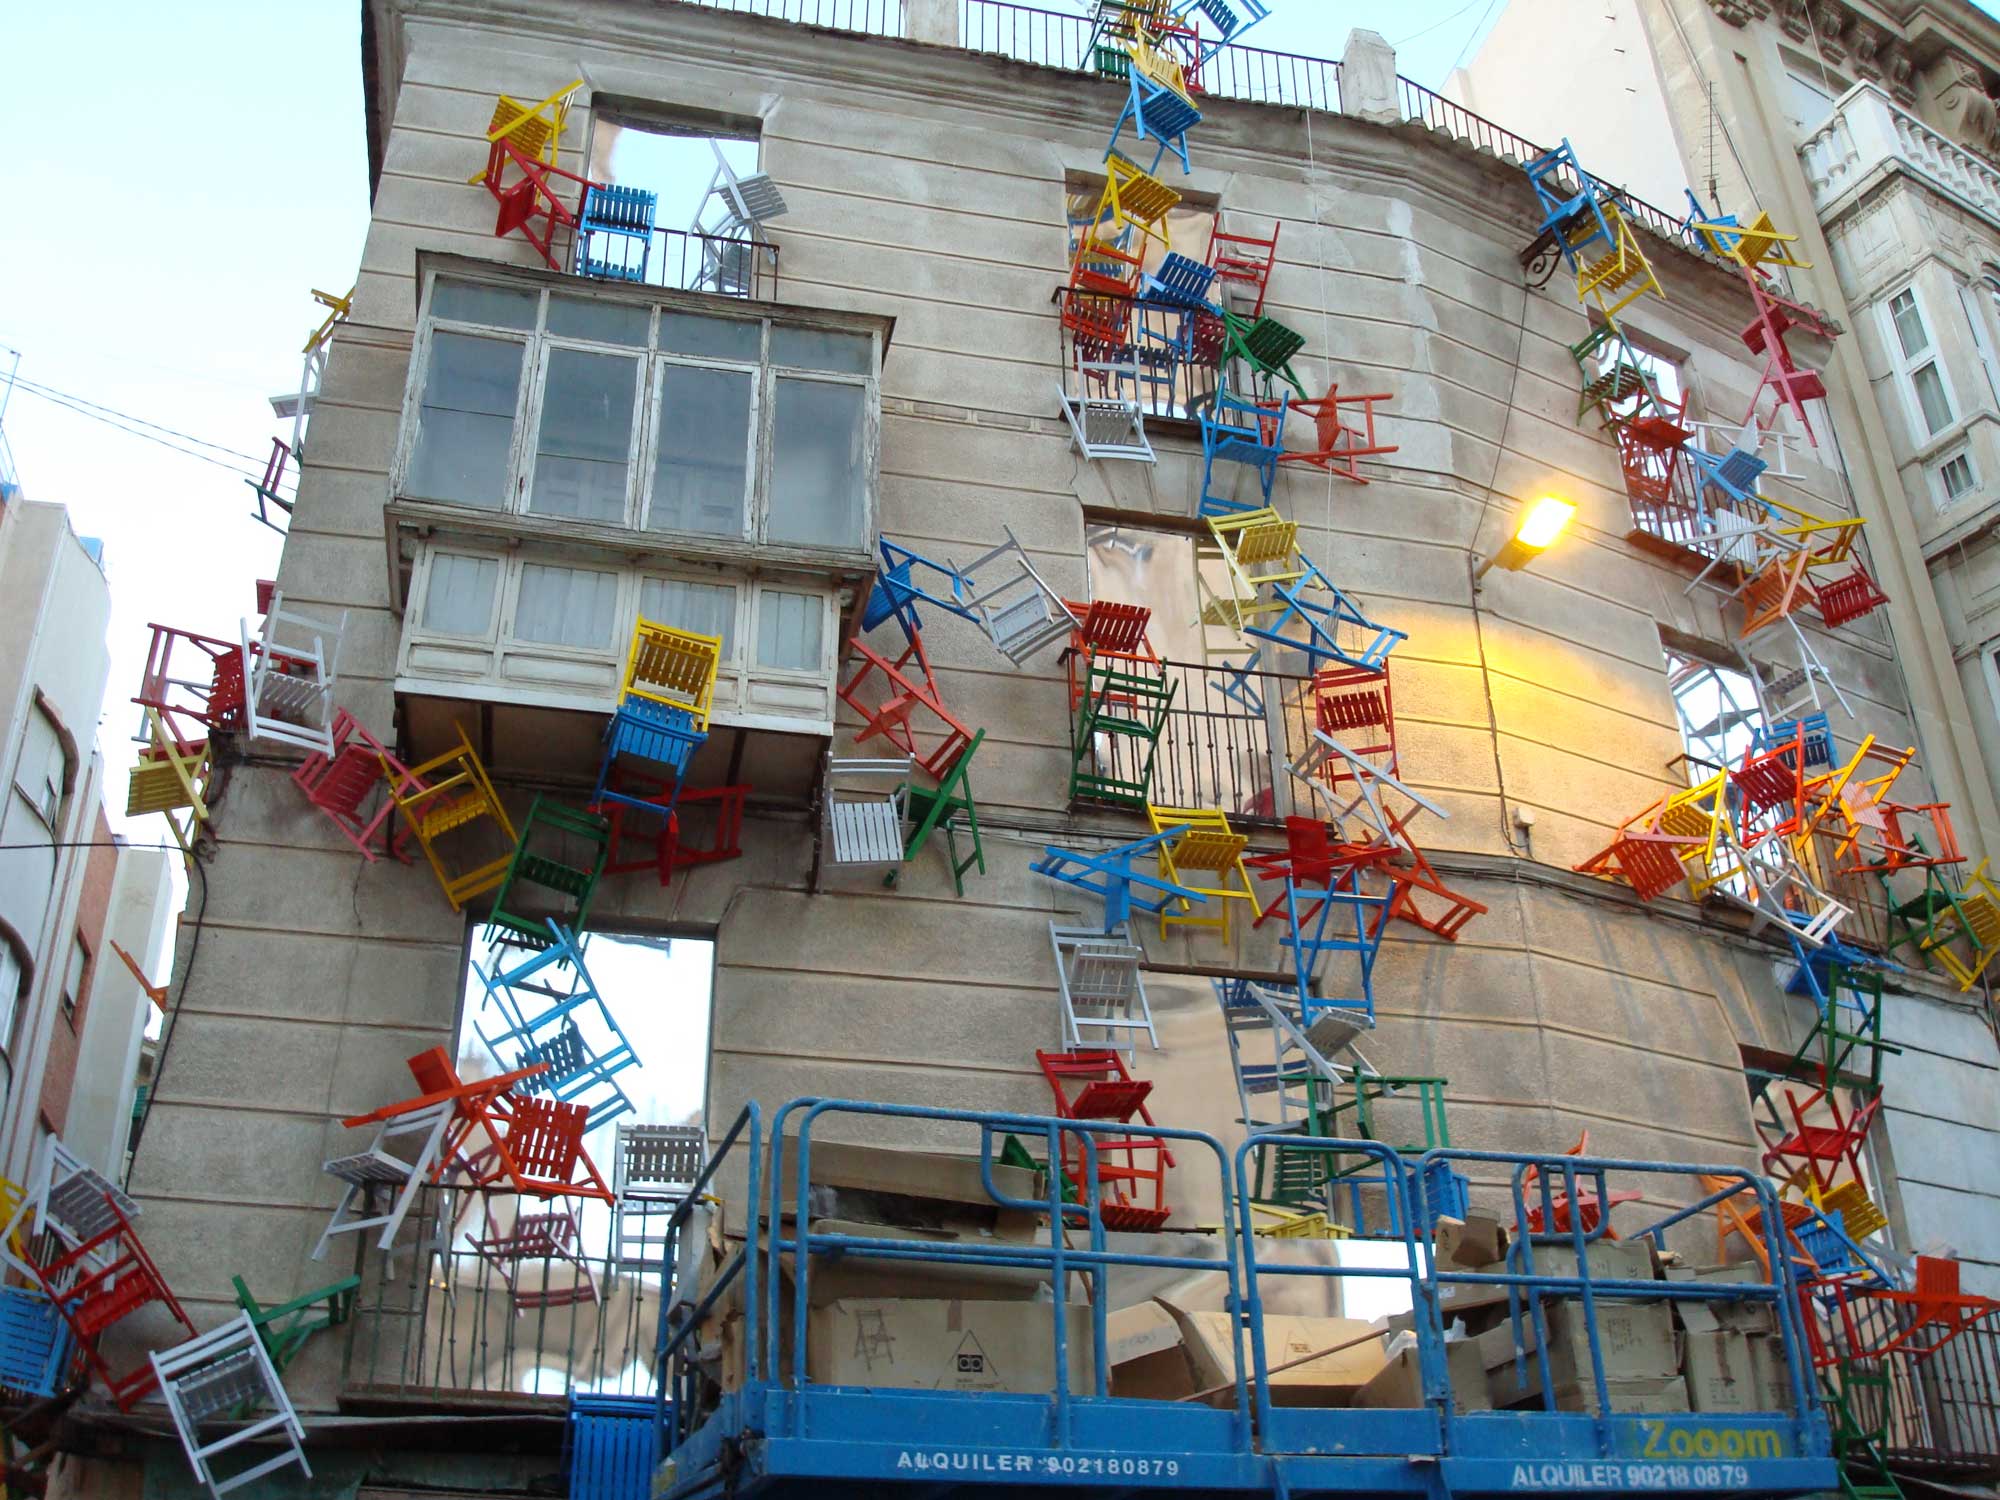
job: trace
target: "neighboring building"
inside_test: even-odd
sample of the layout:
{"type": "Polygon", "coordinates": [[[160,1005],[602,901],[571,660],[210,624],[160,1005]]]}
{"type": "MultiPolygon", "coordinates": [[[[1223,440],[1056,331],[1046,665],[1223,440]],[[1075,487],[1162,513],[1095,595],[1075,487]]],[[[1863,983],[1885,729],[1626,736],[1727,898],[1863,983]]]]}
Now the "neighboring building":
{"type": "Polygon", "coordinates": [[[1,771],[8,791],[0,828],[0,923],[0,1053],[4,1053],[4,1088],[0,1090],[0,1175],[23,1180],[42,1135],[60,1129],[68,1093],[67,1076],[96,958],[112,876],[111,852],[91,847],[108,833],[100,807],[105,767],[94,743],[108,672],[109,591],[96,545],[75,537],[62,506],[25,501],[16,492],[0,506],[0,597],[10,602],[0,616],[1,771]],[[51,1071],[51,1053],[63,1060],[51,1071]]]}
{"type": "MultiPolygon", "coordinates": [[[[723,638],[711,733],[689,770],[689,788],[750,787],[737,861],[605,879],[589,927],[715,944],[704,1123],[719,1141],[743,1108],[807,1095],[1034,1114],[1050,1108],[1035,1054],[1060,1039],[1050,924],[1097,920],[1096,903],[1029,870],[1047,845],[1095,849],[1145,833],[1145,815],[1077,793],[1071,686],[1055,651],[1010,668],[975,626],[933,610],[924,637],[944,701],[984,739],[971,770],[986,855],[959,895],[938,841],[886,883],[832,867],[822,769],[861,723],[839,695],[884,536],[964,564],[1012,534],[1063,598],[1145,604],[1178,696],[1149,790],[1158,804],[1225,811],[1266,849],[1315,801],[1289,777],[1311,683],[1267,666],[1257,693],[1204,655],[1197,508],[1207,483],[1187,388],[1161,395],[1147,427],[1156,463],[1082,462],[1056,396],[1071,350],[1050,295],[1068,273],[1075,196],[1101,190],[1105,134],[1127,88],[1047,61],[950,48],[954,6],[910,6],[927,46],[675,2],[367,0],[361,29],[373,214],[354,300],[321,382],[278,583],[288,611],[346,621],[336,701],[410,765],[471,742],[519,821],[536,794],[584,803],[639,617],[723,638]],[[734,143],[784,194],[764,251],[655,234],[645,277],[622,282],[555,272],[466,179],[486,160],[495,94],[542,100],[583,74],[561,160],[616,160],[617,133],[734,143]]],[[[1811,1007],[1785,993],[1792,955],[1730,906],[1654,902],[1575,872],[1628,820],[1687,782],[1674,661],[1736,661],[1737,607],[1690,585],[1700,558],[1636,547],[1616,444],[1578,416],[1575,356],[1591,325],[1565,286],[1524,289],[1520,258],[1541,217],[1518,166],[1401,116],[1392,53],[1362,32],[1342,68],[1297,58],[1252,102],[1218,61],[1173,236],[1197,255],[1216,233],[1279,240],[1265,308],[1308,336],[1295,364],[1307,387],[1390,392],[1365,486],[1288,464],[1274,491],[1304,550],[1369,614],[1409,637],[1392,658],[1401,777],[1442,811],[1418,832],[1442,879],[1482,908],[1453,944],[1398,924],[1375,965],[1371,1061],[1409,1083],[1382,1135],[1423,1140],[1428,1085],[1447,1079],[1451,1142],[1484,1151],[1592,1151],[1641,1161],[1762,1163],[1746,1069],[1788,1059],[1811,1007]],[[1530,570],[1473,579],[1522,502],[1553,490],[1580,506],[1572,534],[1530,570]]],[[[314,1261],[337,1191],[321,1164],[368,1147],[339,1122],[413,1095],[406,1057],[465,1041],[466,966],[485,907],[448,904],[425,859],[368,858],[293,785],[293,756],[227,744],[213,859],[180,940],[182,984],[131,1176],[150,1253],[201,1326],[234,1312],[236,1275],[273,1303],[355,1270],[365,1281],[352,1323],[306,1347],[285,1378],[301,1410],[353,1419],[314,1455],[316,1494],[528,1488],[554,1465],[553,1397],[575,1388],[649,1389],[658,1286],[604,1264],[602,1219],[584,1216],[602,1281],[588,1300],[526,1302],[468,1247],[459,1222],[414,1219],[393,1256],[354,1236],[314,1261]]],[[[1994,1039],[1978,1009],[1915,965],[1897,980],[1891,1114],[1872,1136],[1866,1172],[1903,1251],[1951,1239],[1978,1289],[2000,1291],[1994,1039]]],[[[1803,633],[1863,714],[1833,738],[1925,746],[1898,796],[1949,795],[1968,847],[2000,850],[2000,827],[1949,663],[1911,662],[1909,577],[1890,577],[1900,613],[1803,633]]],[[[1137,1049],[1156,1118],[1241,1144],[1244,1106],[1211,979],[1285,973],[1278,926],[1238,914],[1227,934],[1139,924],[1162,1049],[1137,1049]]],[[[1742,409],[1759,379],[1737,336],[1751,309],[1740,277],[1645,231],[1667,299],[1633,311],[1655,359],[1723,412],[1742,409]]],[[[1853,508],[1833,446],[1794,451],[1787,492],[1840,516],[1853,508]]],[[[1171,1181],[1174,1225],[1214,1225],[1230,1208],[1192,1145],[1171,1181]]],[[[140,1461],[97,1428],[79,1493],[113,1493],[140,1461]]],[[[1852,940],[1880,944],[1888,924],[1880,882],[1851,877],[1852,940]]],[[[1511,1216],[1507,1162],[1469,1162],[1474,1205],[1511,1216]]],[[[940,1125],[882,1118],[850,1132],[966,1149],[940,1125]]],[[[718,1236],[748,1222],[741,1177],[722,1178],[718,1236]]],[[[1673,1231],[1690,1260],[1715,1253],[1707,1217],[1673,1231]]],[[[116,1331],[125,1358],[168,1325],[137,1317],[116,1331]]],[[[1692,1201],[1686,1179],[1647,1192],[1659,1212],[1692,1201]]],[[[633,1028],[669,997],[617,995],[633,1028]]],[[[1756,650],[1791,666],[1792,636],[1756,650]]]]}
{"type": "MultiPolygon", "coordinates": [[[[1991,788],[2000,784],[2000,409],[2000,138],[1993,95],[2000,83],[2000,22],[1967,0],[1771,3],[1767,0],[1607,0],[1583,8],[1560,0],[1509,0],[1484,44],[1449,92],[1533,140],[1570,139],[1586,168],[1680,215],[1690,185],[1710,210],[1771,217],[1814,268],[1784,272],[1797,295],[1833,313],[1849,332],[1832,350],[1827,417],[1888,593],[1896,597],[1895,638],[1933,774],[1954,801],[1992,815],[1991,788]]],[[[1733,408],[1698,391],[1703,418],[1733,420],[1733,408]]]]}
{"type": "Polygon", "coordinates": [[[151,1070],[146,1031],[158,1011],[146,989],[110,946],[115,943],[129,954],[157,987],[165,984],[175,918],[171,856],[165,849],[118,848],[102,943],[89,983],[87,1009],[74,1045],[74,1078],[65,1083],[69,1101],[66,1117],[53,1117],[67,1146],[113,1181],[123,1181],[133,1119],[151,1070]]]}

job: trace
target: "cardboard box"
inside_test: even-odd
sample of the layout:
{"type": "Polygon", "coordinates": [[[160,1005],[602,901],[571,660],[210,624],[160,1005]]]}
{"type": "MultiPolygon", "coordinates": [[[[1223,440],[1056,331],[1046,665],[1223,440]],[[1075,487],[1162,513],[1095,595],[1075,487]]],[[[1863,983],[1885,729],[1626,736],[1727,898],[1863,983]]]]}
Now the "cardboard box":
{"type": "MultiPolygon", "coordinates": [[[[847,1190],[852,1195],[878,1195],[960,1207],[991,1215],[998,1210],[983,1186],[978,1158],[843,1143],[816,1139],[811,1145],[809,1173],[811,1186],[847,1190]]],[[[1030,1169],[996,1165],[991,1170],[1000,1193],[1019,1199],[1036,1199],[1036,1173],[1030,1169]]],[[[796,1141],[788,1138],[780,1193],[781,1213],[789,1217],[796,1213],[796,1141]]],[[[877,1217],[842,1211],[836,1216],[879,1221],[877,1217]]]]}
{"type": "MultiPolygon", "coordinates": [[[[1378,1374],[1386,1362],[1380,1329],[1356,1319],[1303,1317],[1271,1314],[1264,1318],[1267,1365],[1272,1368],[1268,1389],[1273,1406],[1348,1406],[1354,1394],[1378,1374]]],[[[1205,1399],[1216,1405],[1233,1404],[1234,1314],[1217,1311],[1188,1311],[1160,1299],[1178,1321],[1198,1390],[1223,1389],[1205,1399]]],[[[1249,1342],[1243,1344],[1248,1376],[1249,1342]]]]}
{"type": "MultiPolygon", "coordinates": [[[[1606,1380],[1623,1382],[1676,1378],[1680,1369],[1672,1317],[1666,1302],[1600,1298],[1596,1300],[1598,1341],[1606,1380]]],[[[1580,1302],[1551,1300],[1544,1304],[1550,1347],[1550,1380],[1559,1387],[1590,1380],[1589,1336],[1580,1302]]],[[[1511,1320],[1477,1337],[1485,1370],[1505,1371],[1512,1390],[1516,1343],[1511,1320]]],[[[1530,1357],[1527,1364],[1529,1388],[1539,1385],[1534,1367],[1535,1329],[1532,1318],[1525,1313],[1521,1323],[1522,1348],[1530,1357]]],[[[1496,1393],[1495,1405],[1505,1404],[1496,1393]]]]}
{"type": "Polygon", "coordinates": [[[1791,1405],[1789,1383],[1780,1340],[1720,1327],[1714,1331],[1686,1333],[1684,1340],[1684,1368],[1689,1410],[1699,1412],[1785,1412],[1791,1405]]]}
{"type": "Polygon", "coordinates": [[[1147,1301],[1106,1314],[1107,1358],[1110,1367],[1108,1386],[1112,1397],[1177,1401],[1199,1390],[1179,1325],[1173,1313],[1156,1301],[1147,1301]]]}
{"type": "MultiPolygon", "coordinates": [[[[1411,1409],[1424,1405],[1418,1350],[1407,1347],[1389,1359],[1383,1369],[1352,1397],[1354,1407],[1411,1409]]],[[[1445,1343],[1447,1369],[1454,1410],[1458,1413],[1492,1409],[1487,1378],[1478,1344],[1472,1340],[1456,1340],[1445,1343]]]]}
{"type": "MultiPolygon", "coordinates": [[[[1622,1280],[1655,1280],[1659,1277],[1649,1237],[1632,1241],[1601,1240],[1587,1243],[1585,1258],[1592,1278],[1622,1280]]],[[[1533,1245],[1534,1268],[1536,1275],[1576,1277],[1578,1262],[1573,1246],[1551,1243],[1533,1245]]],[[[1497,1271],[1507,1268],[1497,1265],[1485,1268],[1497,1271]]]]}
{"type": "Polygon", "coordinates": [[[1505,1258],[1508,1243],[1507,1232],[1497,1220],[1469,1214],[1464,1220],[1439,1215],[1434,1228],[1434,1250],[1438,1262],[1467,1269],[1477,1269],[1505,1258]]]}
{"type": "MultiPolygon", "coordinates": [[[[1055,1388],[1052,1305],[936,1299],[880,1298],[837,1301],[809,1313],[807,1349],[808,1378],[815,1383],[945,1391],[1050,1393],[1055,1388]]],[[[1065,1306],[1068,1385],[1072,1392],[1089,1392],[1093,1385],[1091,1313],[1086,1305],[1065,1306]]]]}
{"type": "MultiPolygon", "coordinates": [[[[1779,1328],[1776,1306],[1768,1301],[1748,1299],[1684,1301],[1675,1304],[1681,1326],[1691,1332],[1711,1332],[1718,1328],[1729,1328],[1747,1334],[1776,1334],[1779,1328]]],[[[1748,1262],[1721,1266],[1669,1269],[1668,1280],[1726,1284],[1759,1283],[1765,1279],[1761,1266],[1748,1262]]]]}
{"type": "MultiPolygon", "coordinates": [[[[844,1299],[898,1297],[984,1301],[1028,1300],[1048,1295],[1052,1276],[1043,1268],[983,1264],[888,1260],[863,1256],[825,1257],[814,1253],[808,1292],[811,1305],[817,1307],[844,1299]]],[[[831,1219],[815,1219],[810,1226],[813,1232],[916,1243],[1030,1246],[1047,1243],[1046,1230],[1031,1225],[1007,1224],[986,1228],[963,1225],[954,1230],[931,1230],[831,1219]]],[[[792,1281],[793,1254],[779,1257],[786,1284],[792,1281]]]]}

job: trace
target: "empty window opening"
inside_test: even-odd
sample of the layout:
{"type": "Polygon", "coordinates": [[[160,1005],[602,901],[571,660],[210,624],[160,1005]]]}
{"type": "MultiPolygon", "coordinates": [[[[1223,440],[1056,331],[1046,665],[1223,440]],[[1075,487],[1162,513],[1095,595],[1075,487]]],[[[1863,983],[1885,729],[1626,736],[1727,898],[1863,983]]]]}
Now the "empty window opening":
{"type": "Polygon", "coordinates": [[[755,122],[723,122],[694,116],[677,117],[674,111],[600,101],[593,116],[586,176],[592,181],[653,194],[654,221],[660,231],[654,248],[662,261],[634,279],[681,289],[732,291],[720,282],[748,267],[735,264],[744,258],[717,240],[763,240],[759,224],[775,204],[759,190],[760,143],[755,122]]]}
{"type": "MultiPolygon", "coordinates": [[[[426,1368],[403,1370],[400,1380],[437,1389],[561,1396],[571,1391],[649,1394],[653,1389],[653,1350],[665,1264],[665,1233],[677,1194],[657,1187],[660,1161],[697,1162],[704,1154],[714,944],[707,940],[597,930],[584,941],[583,966],[599,1004],[576,998],[586,990],[575,968],[552,964],[512,991],[516,1012],[492,998],[484,976],[511,970],[533,957],[526,947],[492,941],[483,927],[472,936],[455,1054],[461,1080],[489,1079],[538,1061],[548,1063],[542,1087],[524,1079],[514,1091],[591,1105],[583,1146],[607,1184],[632,1189],[622,1206],[576,1197],[532,1198],[499,1187],[428,1189],[402,1232],[415,1244],[436,1244],[427,1275],[368,1279],[356,1358],[377,1342],[364,1323],[372,1301],[393,1321],[391,1294],[420,1298],[426,1368]],[[637,1131],[679,1128],[679,1137],[651,1136],[652,1158],[636,1148],[637,1131]]],[[[477,1130],[459,1153],[475,1165],[489,1138],[477,1130]]]]}

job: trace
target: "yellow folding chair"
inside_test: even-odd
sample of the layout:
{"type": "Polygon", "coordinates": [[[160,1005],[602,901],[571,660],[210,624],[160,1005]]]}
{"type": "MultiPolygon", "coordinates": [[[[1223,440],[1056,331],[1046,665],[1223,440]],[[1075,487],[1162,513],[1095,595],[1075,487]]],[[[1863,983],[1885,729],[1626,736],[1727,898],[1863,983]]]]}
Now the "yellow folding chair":
{"type": "Polygon", "coordinates": [[[1973,988],[2000,949],[2000,889],[1987,873],[1988,861],[1983,859],[1966,881],[1948,912],[1941,917],[1939,935],[1920,945],[1920,952],[1935,957],[1959,983],[1962,992],[1973,988]],[[1954,938],[1963,938],[1972,952],[1963,959],[1949,946],[1954,938]]]}
{"type": "Polygon", "coordinates": [[[1760,212],[1748,227],[1722,221],[1695,222],[1692,227],[1712,251],[1739,264],[1747,270],[1754,270],[1760,265],[1811,268],[1812,263],[1799,259],[1786,247],[1797,240],[1799,236],[1777,232],[1767,212],[1760,212]]]}
{"type": "Polygon", "coordinates": [[[1231,903],[1245,901],[1253,913],[1259,908],[1243,858],[1248,842],[1247,836],[1233,832],[1223,811],[1164,807],[1147,804],[1152,833],[1159,834],[1181,826],[1184,831],[1160,844],[1159,867],[1164,878],[1213,899],[1199,907],[1185,897],[1178,897],[1160,912],[1160,928],[1163,938],[1174,925],[1217,929],[1226,943],[1229,939],[1231,903]]]}
{"type": "Polygon", "coordinates": [[[403,772],[383,756],[383,782],[389,797],[415,836],[454,911],[461,910],[467,901],[501,886],[513,859],[518,837],[475,750],[458,725],[458,746],[403,772]],[[451,872],[436,847],[447,834],[470,827],[483,819],[492,821],[505,846],[496,858],[451,872]]]}
{"type": "Polygon", "coordinates": [[[185,743],[170,732],[157,709],[148,705],[144,714],[150,741],[129,773],[127,817],[135,817],[157,812],[165,816],[174,839],[186,861],[192,862],[194,842],[211,815],[205,799],[214,768],[207,739],[185,743]]]}
{"type": "Polygon", "coordinates": [[[1307,563],[1297,546],[1298,523],[1283,520],[1274,508],[1264,508],[1205,519],[1213,542],[1239,592],[1258,598],[1267,585],[1295,583],[1306,575],[1307,563]]]}
{"type": "Polygon", "coordinates": [[[311,294],[315,300],[328,310],[327,315],[311,334],[302,349],[302,353],[311,354],[329,338],[340,323],[344,322],[350,314],[352,302],[358,288],[358,283],[343,296],[337,296],[316,288],[312,289],[311,294]]]}
{"type": "Polygon", "coordinates": [[[1693,786],[1663,799],[1650,831],[1691,841],[1675,850],[1686,869],[1690,893],[1697,899],[1741,873],[1742,866],[1729,835],[1728,772],[1721,770],[1693,786]]]}
{"type": "Polygon", "coordinates": [[[1147,78],[1160,85],[1171,90],[1192,105],[1193,101],[1182,64],[1162,47],[1156,45],[1146,31],[1135,28],[1126,48],[1131,58],[1131,66],[1147,78]]]}
{"type": "MultiPolygon", "coordinates": [[[[1612,235],[1612,247],[1594,260],[1578,259],[1577,292],[1580,303],[1587,304],[1594,300],[1607,322],[1615,322],[1615,314],[1649,291],[1665,299],[1665,294],[1633,230],[1614,203],[1602,204],[1601,213],[1612,235]]],[[[1574,233],[1596,235],[1595,222],[1586,217],[1574,233]]]]}
{"type": "MultiPolygon", "coordinates": [[[[580,78],[532,107],[503,94],[497,96],[495,108],[485,138],[490,145],[505,139],[525,157],[552,167],[558,164],[561,136],[573,96],[586,85],[580,78]]],[[[483,169],[467,179],[468,184],[478,184],[486,179],[487,171],[483,169]]]]}
{"type": "Polygon", "coordinates": [[[673,628],[641,617],[636,621],[624,675],[622,693],[625,698],[635,696],[688,712],[697,729],[707,732],[722,647],[721,638],[673,628]]]}

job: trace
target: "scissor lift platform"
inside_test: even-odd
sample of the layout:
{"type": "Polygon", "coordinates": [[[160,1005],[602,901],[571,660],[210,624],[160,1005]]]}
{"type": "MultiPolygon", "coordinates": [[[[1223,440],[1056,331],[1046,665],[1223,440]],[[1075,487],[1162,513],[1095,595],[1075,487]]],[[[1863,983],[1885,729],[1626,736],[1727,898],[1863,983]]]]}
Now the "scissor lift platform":
{"type": "MultiPolygon", "coordinates": [[[[1182,1156],[1218,1167],[1234,1214],[1224,1261],[1108,1247],[1089,1189],[1076,1204],[1010,1198],[994,1184],[1000,1142],[1010,1133],[1060,1160],[1065,1136],[1141,1132],[1136,1125],[824,1100],[797,1100],[777,1112],[766,1135],[760,1109],[749,1105],[720,1144],[674,1227],[683,1224],[720,1163],[738,1148],[748,1154],[748,1200],[768,1206],[683,1320],[661,1323],[663,1461],[653,1492],[664,1500],[867,1500],[1159,1493],[1205,1497],[1398,1496],[1728,1493],[1780,1496],[1832,1490],[1840,1484],[1824,1410],[1813,1395],[1799,1331],[1796,1288],[1782,1259],[1770,1284],[1619,1281],[1591,1271],[1583,1229],[1520,1241],[1504,1273],[1433,1267],[1409,1235],[1404,1266],[1337,1266],[1262,1259],[1243,1174],[1257,1137],[1233,1153],[1199,1132],[1154,1128],[1182,1156]],[[1044,1301],[1022,1301],[1021,1316],[1046,1318],[1054,1341],[1054,1394],[968,1393],[815,1384],[773,1379],[783,1345],[794,1369],[804,1367],[804,1316],[813,1264],[846,1257],[1036,1265],[1055,1279],[1101,1280],[1112,1265],[1204,1270],[1226,1276],[1233,1305],[1245,1307],[1235,1382],[1203,1402],[1120,1399],[1103,1394],[1105,1320],[1092,1316],[1094,1390],[1067,1390],[1069,1320],[1044,1301]],[[1453,1413],[1438,1308],[1449,1283],[1510,1287],[1520,1320],[1542,1322],[1543,1298],[1557,1295],[1582,1303],[1600,1408],[1605,1405],[1594,1306],[1617,1297],[1684,1301],[1748,1296],[1770,1302],[1787,1348],[1791,1413],[1594,1414],[1553,1410],[1453,1413]],[[1041,1245],[997,1247],[869,1239],[781,1221],[776,1212],[788,1172],[805,1201],[814,1123],[829,1113],[961,1124],[977,1133],[984,1180],[996,1206],[1061,1214],[1069,1234],[1041,1245]],[[1411,1285],[1426,1404],[1409,1410],[1271,1406],[1260,1282],[1300,1275],[1400,1278],[1411,1285]],[[740,1280],[748,1375],[687,1431],[695,1369],[683,1352],[688,1334],[740,1280]],[[1536,1246],[1573,1249],[1568,1275],[1534,1270],[1536,1246]],[[782,1291],[800,1314],[781,1340],[777,1333],[782,1291]],[[806,1271],[779,1285],[779,1266],[806,1271]]],[[[1286,1139],[1293,1146],[1379,1156],[1385,1182],[1419,1182],[1434,1159],[1512,1172],[1517,1211],[1538,1193],[1576,1191],[1607,1172],[1726,1177],[1727,1185],[1646,1229],[1657,1237],[1735,1193],[1777,1222],[1770,1187],[1738,1169],[1439,1149],[1392,1171],[1394,1151],[1376,1142],[1286,1139]]]]}

